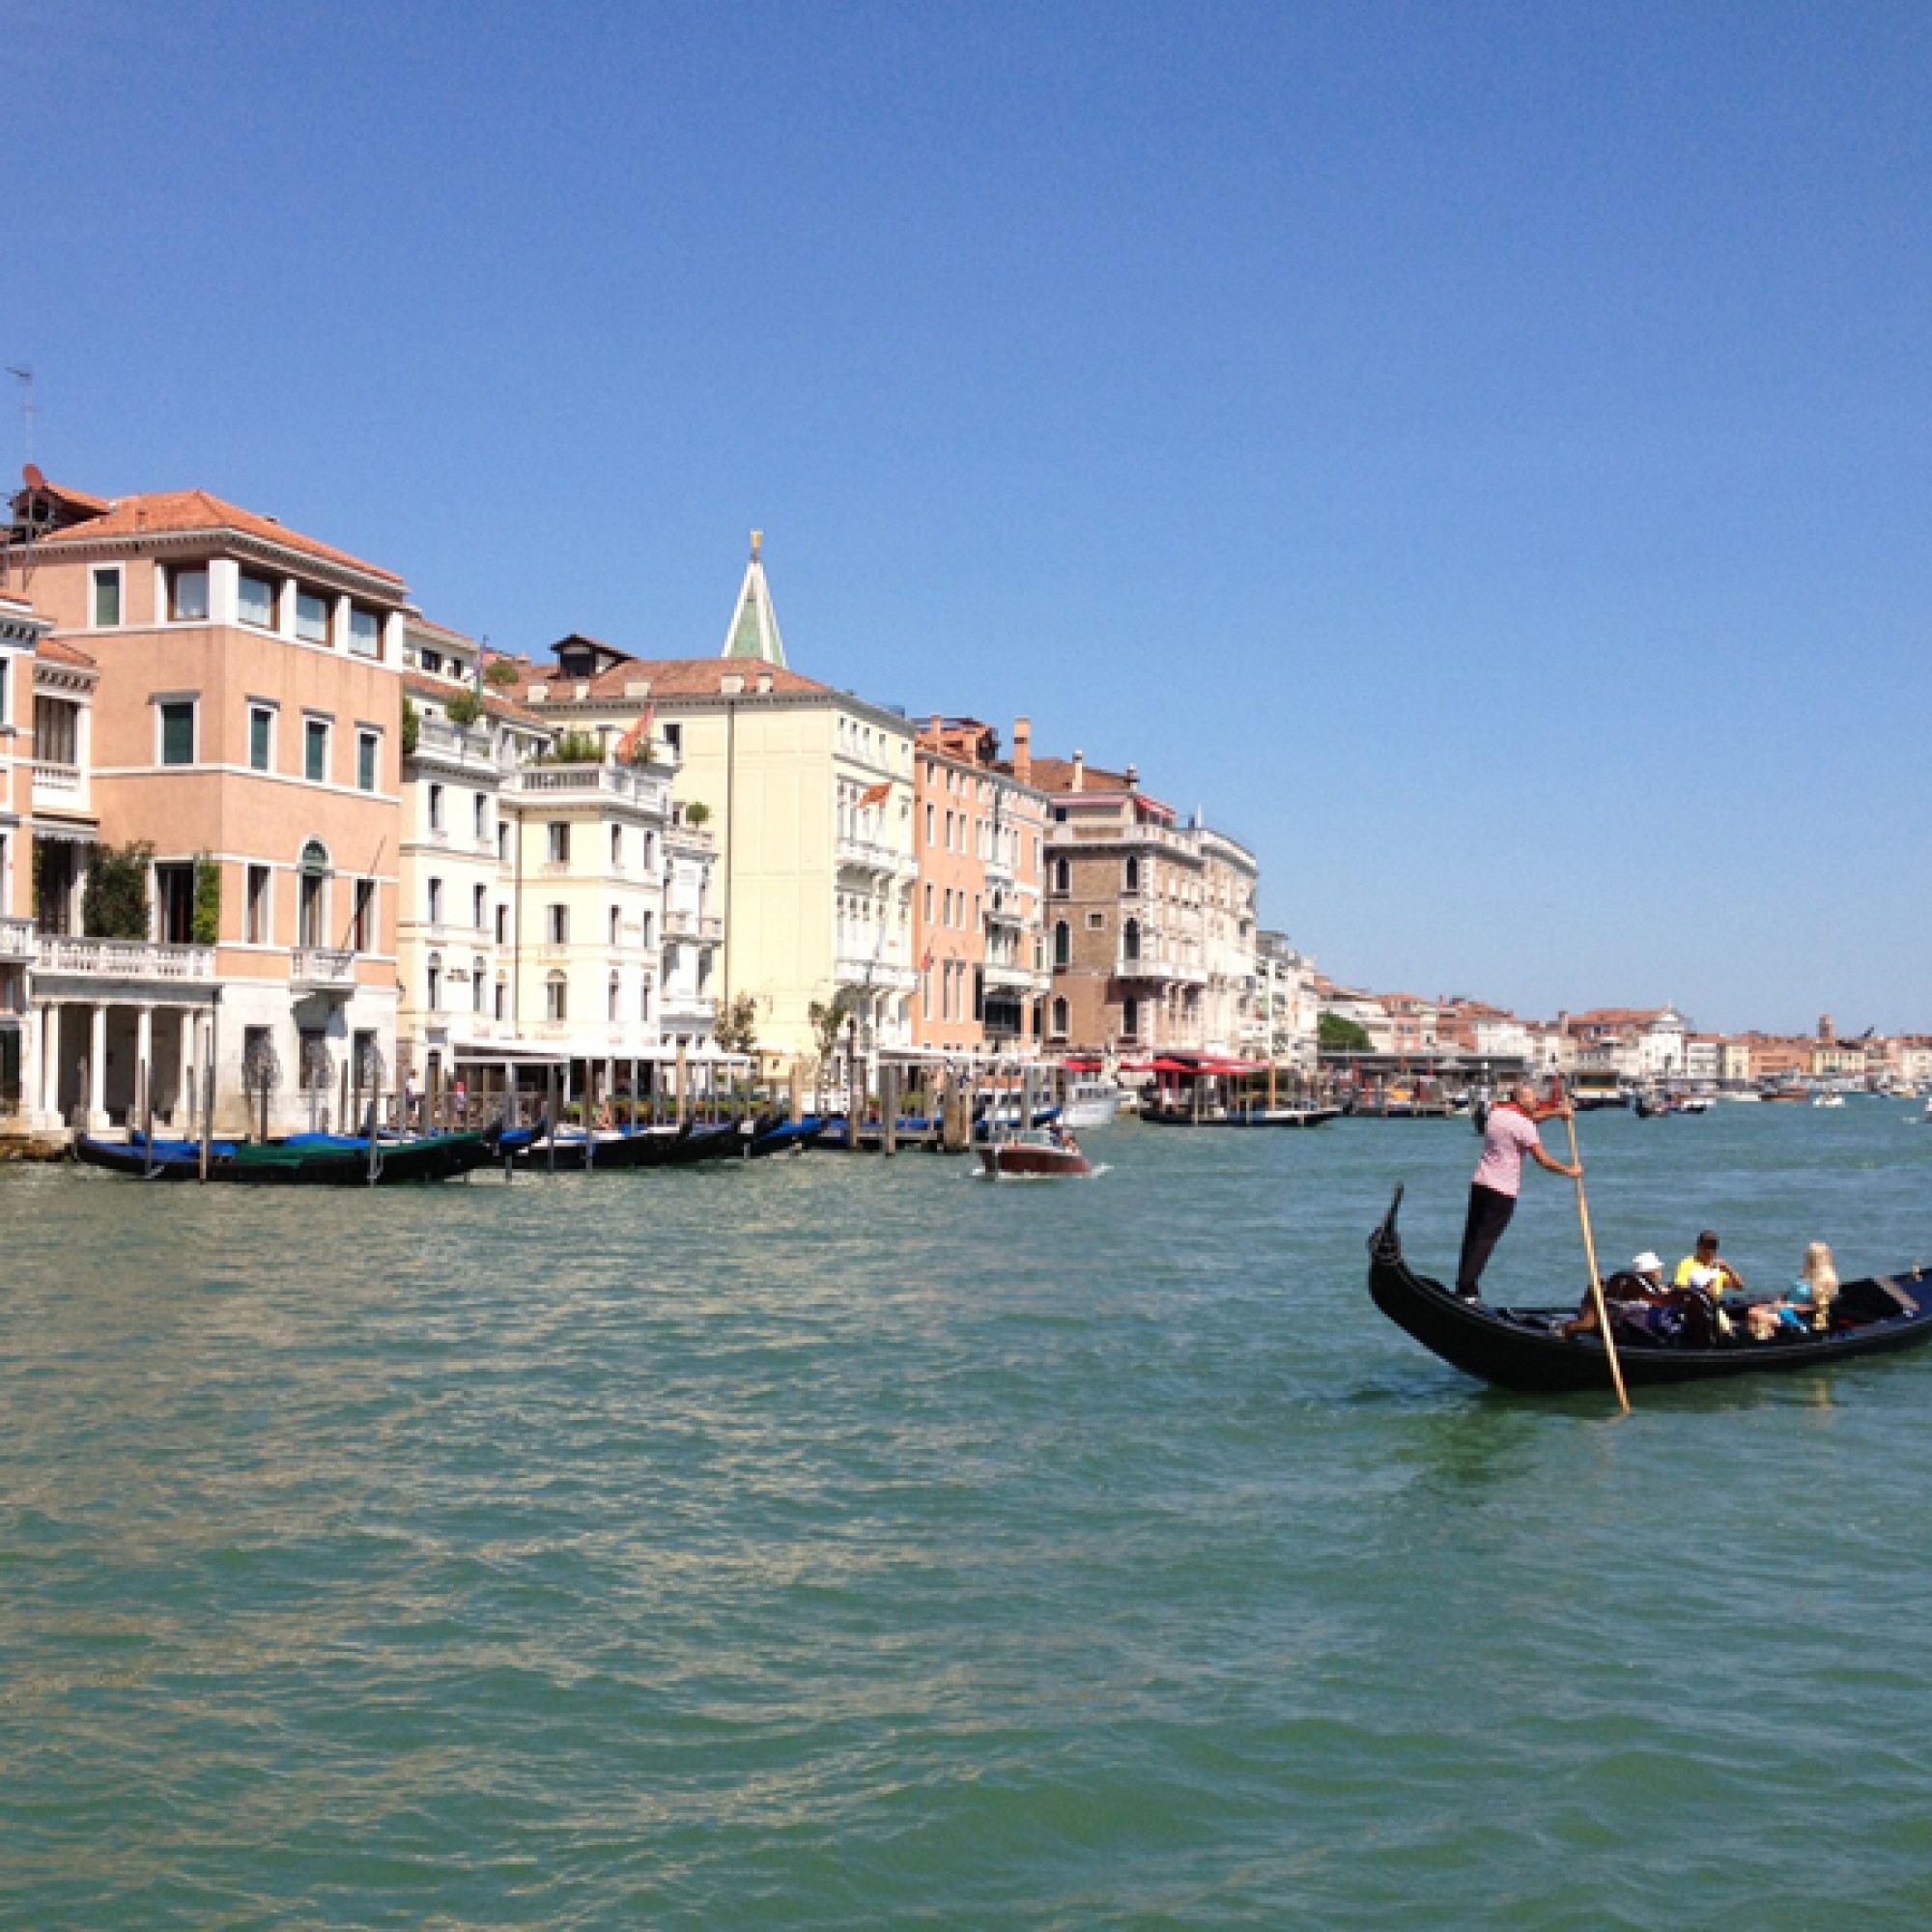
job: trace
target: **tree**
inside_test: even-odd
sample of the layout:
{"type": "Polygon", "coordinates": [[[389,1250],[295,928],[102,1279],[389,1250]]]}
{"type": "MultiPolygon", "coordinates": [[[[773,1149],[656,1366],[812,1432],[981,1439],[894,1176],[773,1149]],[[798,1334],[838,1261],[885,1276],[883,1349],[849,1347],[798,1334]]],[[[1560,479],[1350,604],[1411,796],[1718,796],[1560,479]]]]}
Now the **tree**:
{"type": "Polygon", "coordinates": [[[489,660],[484,668],[484,681],[493,688],[499,690],[514,687],[520,680],[520,672],[516,665],[507,658],[494,657],[489,660]]]}
{"type": "Polygon", "coordinates": [[[461,728],[466,729],[479,723],[485,717],[485,707],[482,697],[474,691],[464,689],[453,692],[444,701],[444,712],[450,723],[461,728]]]}
{"type": "Polygon", "coordinates": [[[86,936],[128,940],[146,940],[150,932],[149,868],[155,849],[152,842],[136,841],[118,849],[105,842],[95,846],[82,898],[83,930],[86,936]]]}
{"type": "Polygon", "coordinates": [[[1366,1029],[1358,1023],[1332,1012],[1321,1012],[1318,1019],[1318,1043],[1321,1050],[1365,1052],[1373,1050],[1373,1040],[1366,1029]]]}
{"type": "Polygon", "coordinates": [[[403,698],[401,727],[401,739],[403,752],[407,755],[414,753],[418,748],[420,729],[420,717],[411,699],[407,696],[403,698]]]}
{"type": "Polygon", "coordinates": [[[712,814],[709,806],[702,801],[693,801],[684,808],[685,821],[693,827],[701,827],[708,823],[712,814]]]}
{"type": "Polygon", "coordinates": [[[749,1055],[754,1051],[756,1043],[757,1003],[750,993],[742,993],[734,997],[716,1021],[715,1036],[720,1049],[734,1054],[749,1055]]]}
{"type": "Polygon", "coordinates": [[[814,1001],[809,1006],[808,1017],[818,1054],[816,1065],[816,1110],[822,1112],[825,1078],[849,1015],[843,997],[836,996],[830,1003],[814,1001]]]}
{"type": "Polygon", "coordinates": [[[192,942],[199,946],[214,946],[219,940],[221,901],[221,873],[219,865],[205,851],[197,856],[195,862],[195,894],[192,923],[192,942]]]}

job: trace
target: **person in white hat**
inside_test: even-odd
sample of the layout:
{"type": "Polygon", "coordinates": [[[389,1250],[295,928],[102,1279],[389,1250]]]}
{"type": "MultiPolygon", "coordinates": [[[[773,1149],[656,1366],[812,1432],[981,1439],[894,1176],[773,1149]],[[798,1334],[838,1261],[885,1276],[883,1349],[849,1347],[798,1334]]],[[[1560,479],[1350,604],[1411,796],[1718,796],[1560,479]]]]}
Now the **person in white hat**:
{"type": "MultiPolygon", "coordinates": [[[[1626,1268],[1616,1271],[1602,1282],[1605,1303],[1621,1311],[1635,1305],[1662,1302],[1669,1293],[1661,1258],[1653,1251],[1640,1252],[1626,1268]]],[[[1562,1334],[1574,1336],[1596,1332],[1598,1324],[1594,1294],[1585,1294],[1577,1317],[1559,1328],[1562,1334]]]]}

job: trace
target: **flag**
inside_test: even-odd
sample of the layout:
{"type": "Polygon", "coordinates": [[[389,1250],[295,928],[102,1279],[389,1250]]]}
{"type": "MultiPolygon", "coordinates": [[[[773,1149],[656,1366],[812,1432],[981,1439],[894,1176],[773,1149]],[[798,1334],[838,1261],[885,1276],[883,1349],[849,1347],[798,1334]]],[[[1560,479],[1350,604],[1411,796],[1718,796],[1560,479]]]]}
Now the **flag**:
{"type": "Polygon", "coordinates": [[[639,758],[648,756],[654,714],[654,705],[649,705],[641,717],[619,742],[616,754],[618,763],[630,763],[639,758]]]}
{"type": "Polygon", "coordinates": [[[923,974],[928,974],[933,964],[935,954],[929,946],[923,958],[921,970],[923,974]]]}
{"type": "Polygon", "coordinates": [[[885,803],[890,797],[892,788],[891,781],[882,781],[867,789],[860,797],[858,803],[863,808],[885,803]]]}

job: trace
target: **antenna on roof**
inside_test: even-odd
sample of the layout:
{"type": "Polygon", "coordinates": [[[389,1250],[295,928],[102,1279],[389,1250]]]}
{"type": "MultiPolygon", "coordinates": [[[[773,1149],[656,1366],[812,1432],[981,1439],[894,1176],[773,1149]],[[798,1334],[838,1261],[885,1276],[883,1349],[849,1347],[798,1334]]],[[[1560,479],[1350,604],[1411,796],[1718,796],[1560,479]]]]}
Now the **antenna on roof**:
{"type": "Polygon", "coordinates": [[[7,372],[20,382],[23,390],[22,409],[25,430],[25,461],[31,465],[35,460],[35,430],[38,412],[34,373],[31,367],[9,365],[7,372]]]}

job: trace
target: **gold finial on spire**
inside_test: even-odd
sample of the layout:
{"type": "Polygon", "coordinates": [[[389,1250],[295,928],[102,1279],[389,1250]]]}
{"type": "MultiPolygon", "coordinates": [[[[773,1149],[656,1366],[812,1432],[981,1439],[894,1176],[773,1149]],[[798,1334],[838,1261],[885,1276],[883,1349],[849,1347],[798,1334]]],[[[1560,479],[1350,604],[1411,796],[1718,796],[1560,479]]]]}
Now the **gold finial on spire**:
{"type": "Polygon", "coordinates": [[[752,533],[752,555],[754,560],[760,556],[762,542],[762,531],[754,529],[752,533]]]}

